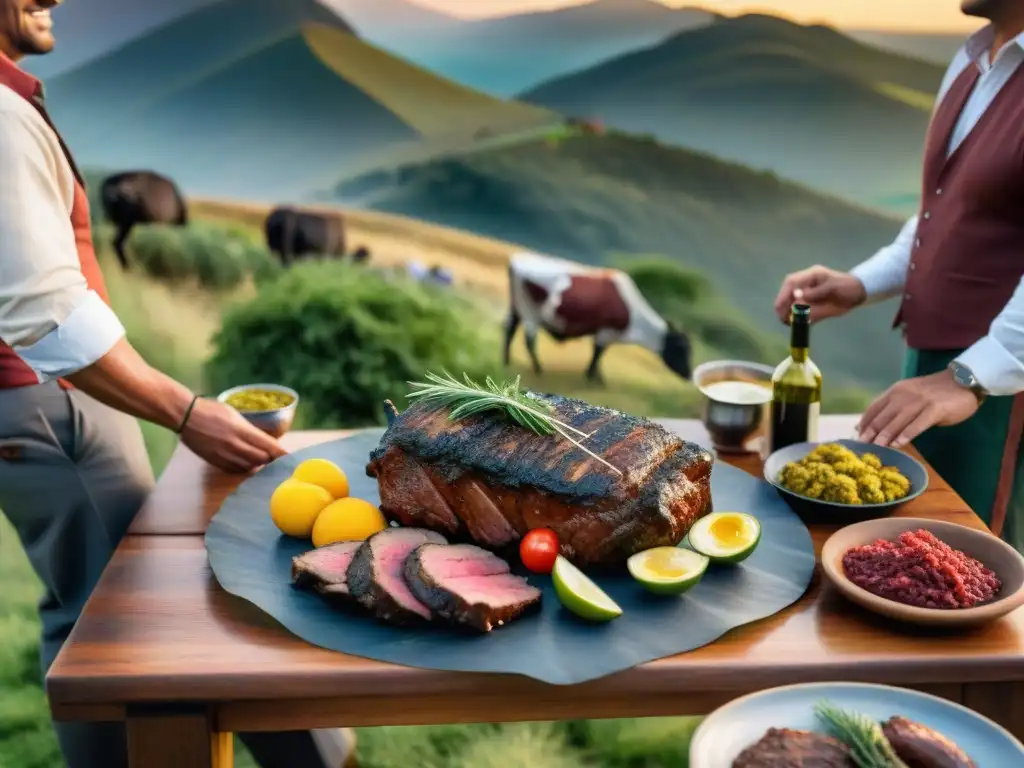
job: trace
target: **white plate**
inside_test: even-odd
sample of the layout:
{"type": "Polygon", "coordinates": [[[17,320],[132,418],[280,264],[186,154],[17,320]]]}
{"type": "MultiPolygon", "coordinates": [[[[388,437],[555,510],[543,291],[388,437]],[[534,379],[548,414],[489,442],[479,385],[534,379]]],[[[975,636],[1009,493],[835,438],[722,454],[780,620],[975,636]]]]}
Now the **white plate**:
{"type": "Polygon", "coordinates": [[[694,734],[690,749],[690,768],[731,768],[733,761],[746,747],[757,742],[770,727],[827,732],[812,710],[815,704],[824,699],[841,708],[861,713],[880,721],[899,715],[926,725],[951,739],[974,760],[979,768],[1006,768],[1024,765],[1024,746],[1006,730],[971,710],[940,698],[910,690],[886,686],[849,683],[817,683],[779,687],[742,697],[720,708],[704,719],[694,734]]]}

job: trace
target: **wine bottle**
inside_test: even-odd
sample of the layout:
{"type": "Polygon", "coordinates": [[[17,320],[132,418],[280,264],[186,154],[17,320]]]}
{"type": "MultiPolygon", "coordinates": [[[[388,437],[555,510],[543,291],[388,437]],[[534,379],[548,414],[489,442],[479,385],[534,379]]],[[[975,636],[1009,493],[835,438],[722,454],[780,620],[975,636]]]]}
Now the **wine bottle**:
{"type": "Polygon", "coordinates": [[[791,307],[790,355],[777,366],[772,377],[772,392],[770,434],[770,444],[772,452],[796,443],[817,441],[822,383],[822,374],[809,355],[810,339],[810,305],[797,303],[791,307]]]}

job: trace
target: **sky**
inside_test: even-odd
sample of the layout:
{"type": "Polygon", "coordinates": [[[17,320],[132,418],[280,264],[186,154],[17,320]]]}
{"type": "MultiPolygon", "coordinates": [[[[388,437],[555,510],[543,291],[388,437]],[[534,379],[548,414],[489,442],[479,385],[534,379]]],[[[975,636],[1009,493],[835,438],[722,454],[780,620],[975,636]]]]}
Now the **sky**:
{"type": "MultiPolygon", "coordinates": [[[[699,6],[731,15],[753,11],[769,12],[807,23],[825,22],[837,27],[961,32],[976,29],[981,22],[964,16],[960,10],[960,0],[754,0],[658,0],[669,6],[699,6]]],[[[540,10],[576,4],[587,0],[415,0],[418,4],[463,17],[479,17],[540,10]]]]}

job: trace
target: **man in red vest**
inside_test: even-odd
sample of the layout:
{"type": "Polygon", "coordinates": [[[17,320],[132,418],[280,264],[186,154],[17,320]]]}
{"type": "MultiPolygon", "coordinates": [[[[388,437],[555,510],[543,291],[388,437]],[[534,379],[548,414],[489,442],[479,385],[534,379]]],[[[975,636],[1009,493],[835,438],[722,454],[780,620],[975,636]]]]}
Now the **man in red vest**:
{"type": "Polygon", "coordinates": [[[793,299],[809,302],[816,320],[842,315],[863,303],[899,295],[902,301],[894,325],[901,326],[908,346],[903,379],[870,404],[859,424],[861,438],[882,445],[914,445],[997,534],[1024,552],[1024,465],[1019,448],[1024,427],[1024,114],[1024,0],[964,0],[963,12],[991,22],[969,38],[954,60],[941,87],[925,145],[921,211],[905,225],[895,242],[846,274],[818,266],[787,276],[776,301],[776,312],[784,318],[793,299]]]}
{"type": "MultiPolygon", "coordinates": [[[[147,364],[126,340],[124,328],[111,308],[93,248],[88,203],[80,173],[45,111],[41,84],[15,64],[25,55],[49,53],[54,44],[50,11],[61,0],[0,0],[0,508],[13,524],[45,591],[39,610],[43,629],[41,655],[44,675],[68,635],[97,580],[154,483],[137,417],[175,431],[194,453],[222,470],[244,472],[285,454],[277,441],[255,428],[230,407],[200,397],[147,364]]],[[[350,733],[336,731],[243,735],[243,739],[263,768],[339,768],[351,750],[350,733]]],[[[116,768],[128,762],[124,727],[112,724],[57,724],[57,735],[69,768],[116,768]]]]}

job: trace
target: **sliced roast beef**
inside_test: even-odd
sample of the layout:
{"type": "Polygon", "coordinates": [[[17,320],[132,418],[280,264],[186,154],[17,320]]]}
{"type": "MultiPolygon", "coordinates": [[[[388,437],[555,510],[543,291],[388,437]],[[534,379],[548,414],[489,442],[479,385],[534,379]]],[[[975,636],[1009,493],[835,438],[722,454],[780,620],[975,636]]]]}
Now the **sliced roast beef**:
{"type": "Polygon", "coordinates": [[[296,587],[313,590],[323,595],[335,598],[346,599],[350,597],[347,582],[347,572],[354,555],[363,542],[359,541],[344,541],[320,547],[292,559],[292,579],[296,587]]]}
{"type": "Polygon", "coordinates": [[[437,616],[485,632],[509,622],[540,605],[542,593],[522,578],[510,572],[509,564],[491,552],[473,545],[442,545],[428,543],[417,547],[405,562],[405,579],[415,597],[437,616]]]}
{"type": "Polygon", "coordinates": [[[447,410],[418,402],[400,414],[390,411],[388,428],[370,456],[366,473],[378,480],[382,511],[387,518],[403,525],[431,528],[453,538],[465,538],[488,549],[501,551],[516,544],[529,529],[551,527],[559,537],[562,555],[579,565],[620,565],[632,554],[656,546],[677,546],[697,519],[711,511],[711,474],[714,457],[700,446],[677,437],[656,423],[570,398],[535,395],[552,408],[554,417],[589,436],[585,446],[611,465],[603,464],[558,435],[539,435],[491,412],[452,420],[447,410]]]}
{"type": "Polygon", "coordinates": [[[347,577],[348,589],[353,597],[380,619],[399,625],[406,625],[429,621],[432,617],[429,608],[413,595],[403,576],[405,561],[413,550],[426,543],[446,544],[445,538],[436,532],[418,528],[388,528],[369,537],[357,550],[348,568],[347,577]]]}

